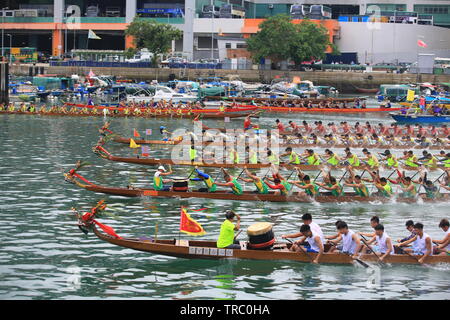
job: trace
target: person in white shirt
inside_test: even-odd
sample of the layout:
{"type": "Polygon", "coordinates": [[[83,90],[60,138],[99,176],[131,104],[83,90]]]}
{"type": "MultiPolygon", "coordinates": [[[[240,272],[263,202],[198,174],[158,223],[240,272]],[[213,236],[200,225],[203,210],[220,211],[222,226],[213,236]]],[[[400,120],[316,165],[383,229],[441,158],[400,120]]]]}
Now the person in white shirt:
{"type": "Polygon", "coordinates": [[[309,225],[305,224],[301,226],[300,231],[304,235],[304,240],[309,245],[302,250],[300,247],[302,244],[302,240],[297,241],[292,245],[291,250],[293,251],[300,252],[317,253],[316,257],[311,261],[316,264],[320,262],[319,261],[324,251],[323,240],[321,236],[313,231],[309,225]]]}
{"type": "Polygon", "coordinates": [[[425,262],[425,259],[433,254],[432,240],[430,236],[422,231],[424,227],[422,223],[415,223],[414,228],[415,236],[408,240],[399,244],[398,247],[403,247],[408,245],[412,242],[412,248],[403,249],[404,251],[409,252],[415,255],[421,255],[422,257],[418,259],[418,262],[422,264],[425,262]]]}
{"type": "MultiPolygon", "coordinates": [[[[387,234],[384,230],[384,226],[381,224],[379,224],[374,227],[375,231],[375,235],[372,239],[367,242],[368,245],[375,242],[377,243],[377,247],[371,249],[375,252],[379,255],[380,255],[380,260],[383,261],[388,255],[393,254],[394,254],[394,249],[393,245],[392,240],[387,234]]],[[[370,251],[368,247],[367,250],[369,250],[370,251]]]]}
{"type": "Polygon", "coordinates": [[[450,255],[450,224],[448,220],[446,219],[442,219],[439,224],[439,228],[441,228],[445,233],[445,237],[441,240],[433,240],[433,242],[438,245],[435,248],[435,250],[436,254],[443,255],[450,255]]]}

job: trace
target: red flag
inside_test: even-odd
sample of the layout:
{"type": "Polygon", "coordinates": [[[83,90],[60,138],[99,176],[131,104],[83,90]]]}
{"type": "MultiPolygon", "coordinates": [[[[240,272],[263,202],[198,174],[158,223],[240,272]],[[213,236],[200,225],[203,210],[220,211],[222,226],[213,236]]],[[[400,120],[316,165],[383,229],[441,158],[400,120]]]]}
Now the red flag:
{"type": "Polygon", "coordinates": [[[92,220],[96,225],[100,227],[103,231],[109,235],[118,239],[122,239],[122,237],[121,237],[115,233],[114,229],[95,220],[92,220]]]}
{"type": "Polygon", "coordinates": [[[181,209],[180,226],[180,231],[186,233],[190,235],[202,235],[206,234],[205,230],[203,228],[200,224],[190,217],[190,216],[187,212],[186,208],[182,207],[181,209]]]}
{"type": "Polygon", "coordinates": [[[133,136],[136,137],[140,137],[140,135],[136,130],[135,128],[133,131],[133,136]]]}
{"type": "Polygon", "coordinates": [[[427,44],[421,40],[418,40],[417,43],[418,46],[426,48],[427,46],[427,44]]]}

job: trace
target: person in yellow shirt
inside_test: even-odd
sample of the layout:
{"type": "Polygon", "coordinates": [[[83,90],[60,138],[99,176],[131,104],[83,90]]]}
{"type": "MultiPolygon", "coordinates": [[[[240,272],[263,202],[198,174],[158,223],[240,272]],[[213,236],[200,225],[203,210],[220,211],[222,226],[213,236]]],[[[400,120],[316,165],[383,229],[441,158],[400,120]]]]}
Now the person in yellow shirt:
{"type": "Polygon", "coordinates": [[[234,231],[238,231],[240,227],[240,216],[233,211],[232,210],[228,210],[225,215],[226,219],[221,225],[219,237],[217,241],[217,248],[235,249],[239,249],[241,248],[239,244],[235,242],[234,231]],[[237,220],[237,224],[233,224],[235,216],[237,220]]]}

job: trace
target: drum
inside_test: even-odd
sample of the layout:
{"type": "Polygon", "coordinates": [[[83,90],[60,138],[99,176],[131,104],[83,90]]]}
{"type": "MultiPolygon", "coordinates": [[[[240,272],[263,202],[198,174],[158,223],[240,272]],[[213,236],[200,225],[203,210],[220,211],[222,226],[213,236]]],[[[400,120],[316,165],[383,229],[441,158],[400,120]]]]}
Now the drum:
{"type": "Polygon", "coordinates": [[[275,241],[275,237],[272,228],[272,224],[267,222],[260,222],[252,225],[248,227],[247,232],[249,239],[248,248],[251,249],[262,250],[266,250],[271,249],[275,241]]]}
{"type": "Polygon", "coordinates": [[[173,186],[172,190],[175,192],[187,192],[188,190],[188,180],[185,178],[172,178],[173,182],[173,186]]]}

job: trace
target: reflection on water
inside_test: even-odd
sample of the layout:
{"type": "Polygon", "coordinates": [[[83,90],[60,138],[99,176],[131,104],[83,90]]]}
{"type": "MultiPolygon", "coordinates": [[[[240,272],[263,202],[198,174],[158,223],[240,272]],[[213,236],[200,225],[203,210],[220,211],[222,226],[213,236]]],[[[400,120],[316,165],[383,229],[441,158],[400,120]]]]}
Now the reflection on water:
{"type": "MultiPolygon", "coordinates": [[[[225,261],[189,260],[149,254],[114,246],[101,241],[91,234],[87,236],[79,231],[70,208],[88,209],[104,197],[110,207],[100,220],[113,228],[122,236],[153,237],[158,224],[158,238],[169,239],[188,236],[178,234],[180,205],[188,205],[192,208],[209,208],[191,215],[203,225],[207,233],[202,239],[215,239],[218,235],[224,210],[231,208],[243,216],[242,225],[244,229],[254,222],[267,220],[273,223],[276,237],[298,230],[301,215],[309,211],[327,234],[335,233],[334,222],[338,219],[345,219],[354,230],[370,232],[369,218],[377,214],[391,236],[395,239],[405,236],[404,223],[409,218],[425,223],[426,232],[437,238],[443,238],[443,233],[437,226],[441,218],[448,217],[448,204],[413,205],[401,204],[288,204],[220,201],[199,199],[132,199],[94,194],[63,182],[62,172],[70,168],[78,159],[91,163],[81,171],[92,181],[112,186],[139,185],[150,185],[153,168],[108,162],[98,158],[90,150],[98,138],[97,129],[102,122],[101,118],[56,118],[0,115],[1,160],[0,165],[0,247],[0,299],[140,298],[157,299],[409,299],[450,299],[450,278],[448,265],[436,266],[418,266],[394,265],[381,267],[381,283],[379,288],[367,288],[368,275],[362,266],[318,265],[280,261],[257,261],[235,260],[225,261]]],[[[190,127],[192,122],[185,120],[166,124],[164,120],[121,119],[113,121],[113,130],[129,136],[133,129],[157,128],[164,123],[171,130],[180,126],[190,127]]],[[[333,116],[290,115],[282,117],[285,122],[294,117],[298,121],[306,119],[338,120],[333,116]]],[[[128,153],[127,146],[110,144],[112,152],[128,153]]],[[[188,175],[190,168],[176,168],[176,175],[188,175]]],[[[272,125],[274,118],[260,118],[261,124],[272,125]]],[[[371,115],[375,121],[390,122],[388,118],[371,115]]],[[[225,126],[219,121],[208,121],[207,126],[225,126]]],[[[243,123],[233,121],[229,126],[240,127],[243,123]]],[[[243,241],[246,237],[244,231],[238,238],[243,241]]]]}

